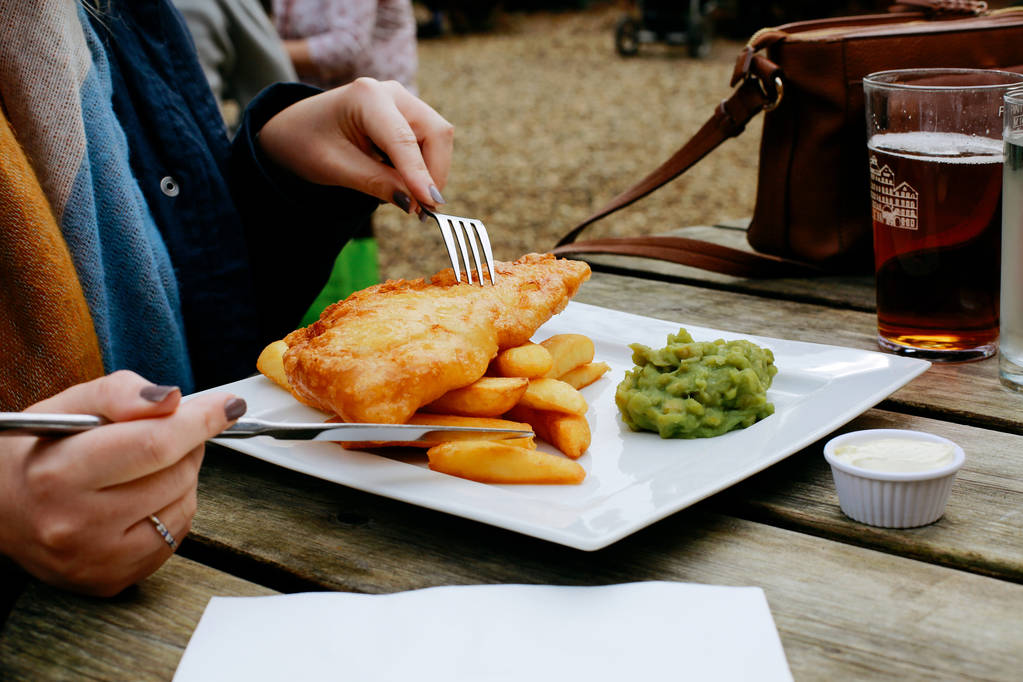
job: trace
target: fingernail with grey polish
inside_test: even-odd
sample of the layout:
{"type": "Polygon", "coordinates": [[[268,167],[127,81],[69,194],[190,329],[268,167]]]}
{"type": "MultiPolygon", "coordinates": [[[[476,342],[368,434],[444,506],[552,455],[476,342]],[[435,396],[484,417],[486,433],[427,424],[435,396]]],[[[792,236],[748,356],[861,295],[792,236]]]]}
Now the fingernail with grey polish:
{"type": "Polygon", "coordinates": [[[411,198],[403,192],[399,190],[395,190],[392,196],[392,201],[405,212],[409,214],[411,207],[411,198]]]}
{"type": "Polygon", "coordinates": [[[425,211],[424,211],[420,213],[419,218],[420,222],[427,222],[427,221],[429,217],[425,211]]]}
{"type": "Polygon", "coordinates": [[[140,396],[147,401],[154,403],[160,403],[173,392],[179,389],[177,386],[173,386],[149,384],[140,390],[140,396]]]}
{"type": "Polygon", "coordinates": [[[431,197],[439,204],[445,204],[446,202],[437,187],[433,185],[429,185],[429,190],[431,197]]]}
{"type": "Polygon", "coordinates": [[[245,399],[234,397],[224,405],[225,415],[228,420],[232,421],[242,416],[247,411],[247,405],[245,399]]]}

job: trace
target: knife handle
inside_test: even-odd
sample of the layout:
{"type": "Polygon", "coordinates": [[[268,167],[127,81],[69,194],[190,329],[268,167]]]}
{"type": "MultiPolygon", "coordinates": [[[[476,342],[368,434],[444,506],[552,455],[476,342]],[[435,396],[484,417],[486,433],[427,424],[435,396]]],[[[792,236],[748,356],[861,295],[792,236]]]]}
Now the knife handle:
{"type": "Polygon", "coordinates": [[[217,435],[216,438],[247,438],[263,434],[267,429],[268,424],[261,420],[250,418],[241,418],[232,425],[217,435]]]}
{"type": "Polygon", "coordinates": [[[262,435],[276,438],[309,439],[326,428],[336,426],[332,424],[295,424],[272,422],[254,418],[241,418],[214,438],[248,438],[262,435]]]}
{"type": "Polygon", "coordinates": [[[0,412],[0,435],[64,435],[82,432],[109,423],[106,419],[95,415],[18,412],[0,412]]]}
{"type": "Polygon", "coordinates": [[[267,421],[254,418],[242,418],[219,434],[214,438],[248,438],[256,436],[266,436],[291,440],[311,440],[317,435],[326,430],[336,428],[340,424],[326,423],[287,423],[267,421]]]}

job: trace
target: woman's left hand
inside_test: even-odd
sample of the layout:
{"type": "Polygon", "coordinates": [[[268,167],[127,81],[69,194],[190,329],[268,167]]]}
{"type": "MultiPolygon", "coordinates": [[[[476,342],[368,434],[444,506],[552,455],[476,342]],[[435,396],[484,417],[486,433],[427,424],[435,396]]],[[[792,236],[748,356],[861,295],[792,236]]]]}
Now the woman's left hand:
{"type": "Polygon", "coordinates": [[[265,124],[258,135],[262,149],[275,162],[302,178],[314,183],[348,187],[395,204],[407,212],[417,211],[420,204],[431,208],[444,201],[440,192],[447,180],[453,148],[453,126],[428,105],[394,81],[381,82],[368,78],[360,78],[353,82],[300,101],[281,111],[265,124]]]}

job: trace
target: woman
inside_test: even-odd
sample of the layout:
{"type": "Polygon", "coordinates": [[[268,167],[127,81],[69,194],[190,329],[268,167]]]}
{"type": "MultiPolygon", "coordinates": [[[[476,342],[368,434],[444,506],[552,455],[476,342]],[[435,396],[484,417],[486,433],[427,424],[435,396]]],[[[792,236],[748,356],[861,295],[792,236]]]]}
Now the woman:
{"type": "Polygon", "coordinates": [[[447,178],[452,146],[452,126],[399,85],[364,79],[328,92],[292,83],[266,89],[247,107],[237,136],[230,142],[182,21],[167,0],[142,3],[117,0],[83,8],[62,0],[3,0],[0,9],[0,265],[0,409],[101,414],[113,423],[64,439],[0,438],[0,552],[44,581],[88,593],[110,596],[149,574],[169,556],[190,527],[204,442],[245,412],[243,400],[217,393],[183,403],[181,394],[248,376],[261,346],[292,329],[330,269],[334,253],[380,201],[391,201],[408,212],[431,206],[447,178]]]}

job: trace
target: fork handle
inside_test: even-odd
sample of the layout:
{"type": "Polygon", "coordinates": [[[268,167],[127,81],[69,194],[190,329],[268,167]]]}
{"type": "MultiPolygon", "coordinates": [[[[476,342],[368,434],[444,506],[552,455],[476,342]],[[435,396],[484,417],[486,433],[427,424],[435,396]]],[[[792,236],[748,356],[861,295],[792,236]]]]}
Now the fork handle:
{"type": "MultiPolygon", "coordinates": [[[[107,419],[95,415],[55,413],[0,412],[0,436],[7,435],[15,436],[22,435],[68,435],[82,432],[111,423],[107,419]]],[[[239,420],[233,425],[215,437],[220,438],[247,438],[258,435],[284,436],[294,438],[308,438],[323,430],[323,426],[304,424],[277,424],[258,419],[250,418],[239,420]]]]}

